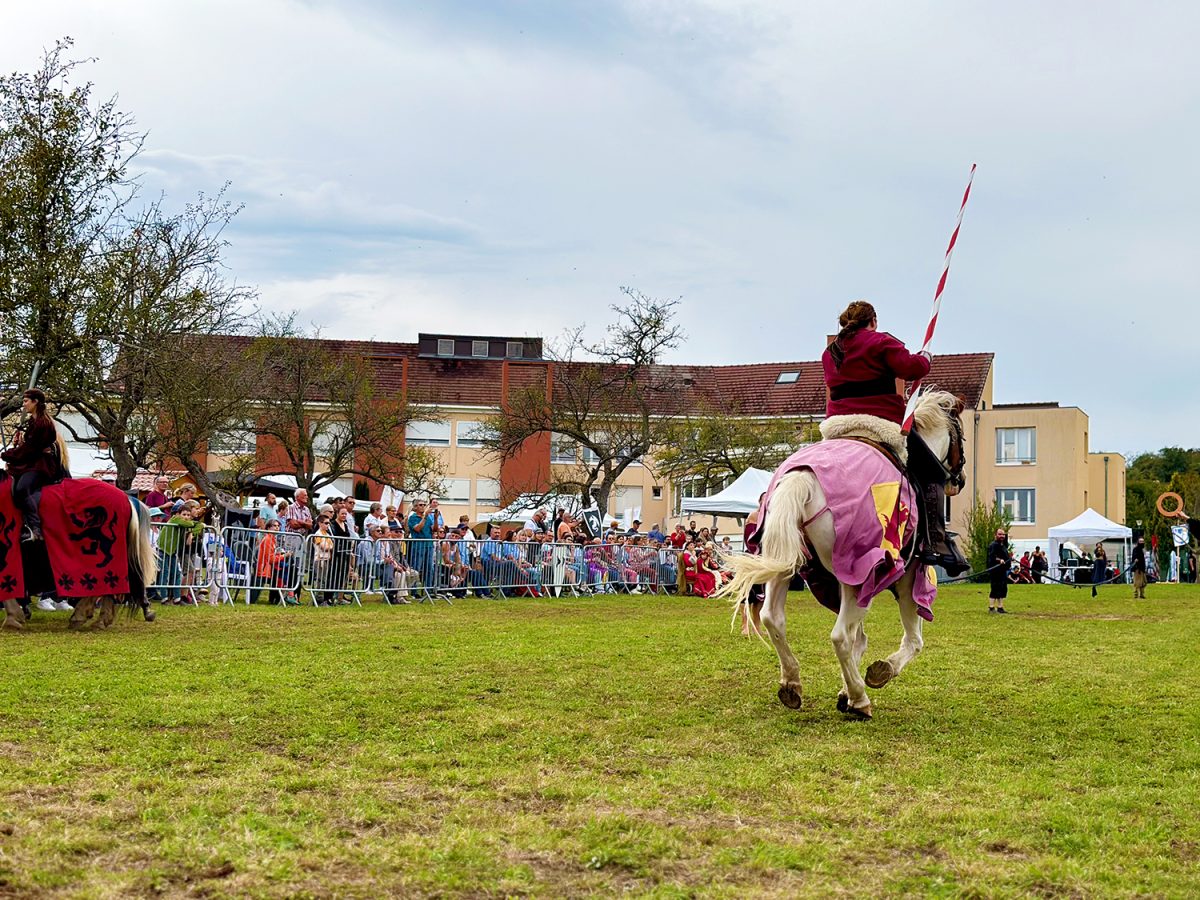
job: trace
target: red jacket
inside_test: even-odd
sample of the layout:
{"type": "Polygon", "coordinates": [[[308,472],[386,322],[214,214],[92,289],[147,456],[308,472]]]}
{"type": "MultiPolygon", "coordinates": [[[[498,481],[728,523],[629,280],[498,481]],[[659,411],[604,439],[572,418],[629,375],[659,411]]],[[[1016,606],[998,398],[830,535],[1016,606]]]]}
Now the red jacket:
{"type": "Polygon", "coordinates": [[[843,341],[844,357],[841,367],[836,366],[828,348],[822,356],[825,381],[828,390],[827,415],[867,414],[902,423],[906,397],[896,391],[895,378],[909,381],[924,377],[929,372],[930,364],[924,357],[909,353],[903,343],[888,333],[863,329],[843,341]]]}
{"type": "Polygon", "coordinates": [[[56,444],[56,430],[52,420],[47,417],[34,417],[29,423],[19,443],[3,452],[2,457],[7,464],[7,470],[14,479],[29,471],[40,471],[47,481],[58,481],[61,477],[61,467],[57,454],[53,449],[56,444]]]}

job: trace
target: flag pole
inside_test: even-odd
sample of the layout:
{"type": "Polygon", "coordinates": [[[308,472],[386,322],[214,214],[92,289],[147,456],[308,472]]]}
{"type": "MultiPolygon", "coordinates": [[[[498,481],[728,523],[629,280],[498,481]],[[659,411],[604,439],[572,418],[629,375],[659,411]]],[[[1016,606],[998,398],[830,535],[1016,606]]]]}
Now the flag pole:
{"type": "MultiPolygon", "coordinates": [[[[951,258],[957,242],[977,165],[972,164],[967,185],[962,198],[955,225],[946,251],[943,269],[935,291],[931,314],[924,335],[920,351],[928,351],[935,332],[944,290],[947,282],[951,258]]],[[[906,434],[911,430],[913,417],[921,388],[921,381],[919,378],[914,384],[906,407],[902,429],[906,434]]]]}

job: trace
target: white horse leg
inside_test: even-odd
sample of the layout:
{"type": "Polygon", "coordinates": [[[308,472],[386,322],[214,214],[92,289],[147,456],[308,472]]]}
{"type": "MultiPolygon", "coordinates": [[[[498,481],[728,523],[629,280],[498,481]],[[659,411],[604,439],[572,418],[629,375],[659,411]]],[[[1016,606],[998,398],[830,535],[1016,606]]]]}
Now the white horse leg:
{"type": "Polygon", "coordinates": [[[765,599],[761,616],[762,622],[773,643],[780,661],[781,674],[778,695],[781,702],[790,709],[799,709],[802,704],[802,686],[800,680],[798,663],[786,639],[786,597],[790,577],[783,576],[769,581],[765,587],[765,599]]]}
{"type": "MultiPolygon", "coordinates": [[[[855,646],[867,610],[858,606],[856,588],[842,584],[840,608],[831,639],[841,667],[846,694],[846,705],[843,711],[858,718],[871,718],[872,710],[870,701],[866,694],[865,683],[859,673],[854,654],[855,646]]],[[[861,637],[865,645],[865,631],[861,637]]],[[[843,706],[839,698],[839,710],[843,706]]]]}
{"type": "Polygon", "coordinates": [[[868,667],[865,680],[868,686],[874,689],[880,688],[899,675],[909,662],[921,651],[923,646],[922,623],[912,593],[915,571],[910,569],[897,584],[898,590],[898,603],[904,634],[899,648],[885,660],[877,660],[868,667]]]}

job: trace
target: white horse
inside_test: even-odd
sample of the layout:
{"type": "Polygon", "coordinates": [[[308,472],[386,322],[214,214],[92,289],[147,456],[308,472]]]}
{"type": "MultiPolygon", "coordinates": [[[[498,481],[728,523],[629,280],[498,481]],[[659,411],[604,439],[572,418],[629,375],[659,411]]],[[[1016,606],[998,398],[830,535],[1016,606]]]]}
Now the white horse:
{"type": "MultiPolygon", "coordinates": [[[[804,468],[782,475],[774,489],[758,555],[739,554],[729,559],[735,578],[720,592],[740,602],[746,599],[753,584],[766,584],[765,602],[760,616],[781,661],[779,697],[784,705],[795,710],[803,704],[798,662],[786,640],[785,605],[789,581],[794,573],[809,561],[811,551],[829,573],[833,572],[834,525],[824,493],[814,473],[804,468]]],[[[912,592],[918,561],[913,560],[895,586],[904,633],[899,649],[888,657],[870,664],[864,679],[859,671],[868,640],[863,623],[868,609],[858,606],[858,587],[840,583],[840,607],[831,637],[842,671],[843,689],[838,699],[838,709],[856,718],[871,719],[873,709],[865,687],[880,688],[897,676],[922,649],[922,624],[912,592]]],[[[917,404],[913,426],[935,457],[959,478],[963,464],[961,426],[958,416],[963,404],[950,393],[938,391],[927,393],[917,404]],[[946,466],[953,454],[954,465],[946,466]]]]}

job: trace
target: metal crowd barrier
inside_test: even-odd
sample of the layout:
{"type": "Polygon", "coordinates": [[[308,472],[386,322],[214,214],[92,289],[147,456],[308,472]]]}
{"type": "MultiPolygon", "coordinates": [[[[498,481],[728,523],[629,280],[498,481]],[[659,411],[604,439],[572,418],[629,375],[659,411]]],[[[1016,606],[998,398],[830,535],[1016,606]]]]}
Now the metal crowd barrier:
{"type": "Polygon", "coordinates": [[[180,525],[153,525],[160,575],[152,588],[159,599],[196,604],[205,595],[209,603],[361,604],[364,596],[377,596],[389,604],[446,601],[472,596],[500,599],[513,597],[582,596],[601,593],[662,594],[687,592],[678,549],[622,541],[602,544],[551,543],[533,540],[381,539],[345,537],[319,532],[304,536],[276,529],[255,529],[231,525],[219,530],[206,527],[197,535],[180,525]]]}
{"type": "Polygon", "coordinates": [[[154,583],[147,586],[152,596],[173,603],[197,605],[203,596],[210,602],[219,602],[214,589],[217,568],[214,549],[220,540],[218,531],[210,526],[204,526],[197,531],[194,526],[184,526],[166,522],[151,524],[151,538],[157,559],[157,575],[154,583]]]}

